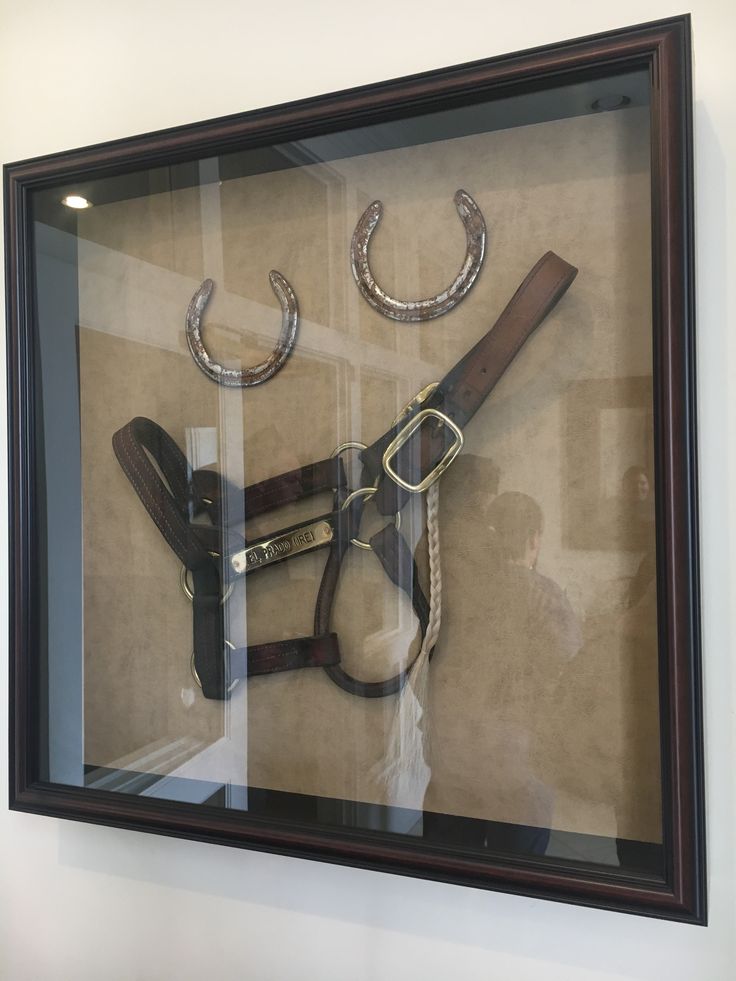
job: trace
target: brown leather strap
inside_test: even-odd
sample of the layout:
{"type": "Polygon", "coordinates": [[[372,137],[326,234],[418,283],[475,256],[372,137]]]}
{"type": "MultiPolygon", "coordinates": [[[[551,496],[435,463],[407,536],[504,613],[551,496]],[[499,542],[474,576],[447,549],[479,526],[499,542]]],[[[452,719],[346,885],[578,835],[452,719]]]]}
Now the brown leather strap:
{"type": "Polygon", "coordinates": [[[188,483],[187,462],[177,445],[161,427],[145,417],[137,417],[113,435],[112,444],[119,463],[149,514],[176,555],[190,569],[209,559],[208,550],[198,537],[189,519],[198,509],[192,497],[188,483]],[[157,466],[167,482],[167,486],[158,471],[157,466]]]}
{"type": "Polygon", "coordinates": [[[235,488],[214,471],[198,470],[192,474],[192,485],[199,500],[204,501],[207,512],[215,525],[219,525],[225,513],[237,514],[239,510],[249,520],[263,514],[317,493],[334,490],[344,477],[343,460],[338,456],[307,465],[248,486],[243,491],[235,488]]]}
{"type": "MultiPolygon", "coordinates": [[[[422,638],[426,632],[429,620],[429,605],[420,585],[418,570],[410,549],[403,537],[392,522],[370,539],[370,544],[392,582],[409,597],[419,622],[422,638]]],[[[356,533],[363,507],[363,499],[356,499],[347,511],[340,512],[346,515],[340,533],[333,542],[323,575],[316,606],[314,628],[316,635],[324,635],[329,628],[340,568],[349,545],[350,539],[356,533]]],[[[368,698],[384,697],[400,692],[406,682],[411,665],[406,669],[387,679],[375,682],[361,680],[349,674],[339,662],[325,667],[326,673],[338,686],[350,694],[368,698]]]]}
{"type": "MultiPolygon", "coordinates": [[[[226,557],[246,545],[244,538],[218,525],[191,524],[191,519],[205,510],[218,518],[226,509],[220,476],[210,471],[197,471],[191,480],[189,462],[169,434],[150,419],[137,417],[113,435],[113,448],[120,465],[162,535],[189,572],[192,589],[194,667],[205,698],[226,699],[233,680],[251,674],[261,674],[312,666],[321,667],[339,662],[339,650],[336,636],[326,631],[324,636],[299,638],[232,650],[224,637],[222,596],[231,570],[226,557]]],[[[247,519],[324,490],[346,491],[345,469],[340,458],[331,458],[263,481],[239,491],[227,485],[225,496],[237,495],[240,508],[245,502],[247,519]]],[[[330,513],[308,522],[325,521],[333,528],[349,519],[345,513],[330,513]]],[[[295,525],[255,540],[253,545],[296,531],[303,525],[295,525]]],[[[278,562],[292,556],[288,552],[278,556],[278,562]]]]}
{"type": "MultiPolygon", "coordinates": [[[[447,374],[430,397],[360,454],[366,473],[363,481],[370,486],[378,477],[379,487],[373,500],[381,514],[395,513],[403,507],[411,494],[386,475],[382,463],[384,452],[395,437],[418,412],[424,409],[434,409],[443,413],[462,429],[481,406],[527,340],[561,298],[574,280],[578,270],[553,253],[548,251],[535,265],[523,281],[494,325],[478,342],[447,374]]],[[[455,438],[449,427],[432,417],[422,425],[399,450],[390,464],[408,483],[416,484],[441,460],[455,438]]]]}
{"type": "Polygon", "coordinates": [[[248,646],[231,651],[229,655],[229,676],[231,680],[309,667],[323,667],[339,664],[340,656],[337,634],[331,633],[323,636],[297,638],[290,640],[248,646]]]}

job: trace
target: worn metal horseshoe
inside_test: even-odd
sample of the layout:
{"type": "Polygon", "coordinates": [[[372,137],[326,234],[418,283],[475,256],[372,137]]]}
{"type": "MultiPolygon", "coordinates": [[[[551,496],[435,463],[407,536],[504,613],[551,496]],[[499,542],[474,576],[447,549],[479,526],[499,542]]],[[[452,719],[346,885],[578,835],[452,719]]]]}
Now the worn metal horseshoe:
{"type": "Polygon", "coordinates": [[[383,214],[382,201],[374,201],[364,212],[357,224],[351,241],[351,264],[354,277],[362,295],[371,306],[386,317],[405,322],[420,322],[438,317],[450,311],[460,302],[474,284],[484,260],[486,239],[486,225],[482,214],[475,201],[466,191],[459,189],[453,197],[460,218],[465,228],[467,243],[466,257],[459,272],[449,287],[435,296],[420,300],[398,300],[386,293],[376,282],[371,271],[368,259],[368,249],[371,236],[383,214]]]}
{"type": "Polygon", "coordinates": [[[212,279],[206,279],[195,293],[188,307],[186,317],[186,336],[189,349],[196,364],[209,378],[222,385],[234,387],[249,387],[265,382],[280,370],[288,358],[295,344],[298,327],[298,306],[295,294],[287,280],[278,271],[272,270],[269,275],[271,286],[282,308],[282,328],[274,350],[266,360],[253,366],[240,369],[227,368],[212,358],[205,348],[201,334],[201,319],[214,287],[212,279]]]}

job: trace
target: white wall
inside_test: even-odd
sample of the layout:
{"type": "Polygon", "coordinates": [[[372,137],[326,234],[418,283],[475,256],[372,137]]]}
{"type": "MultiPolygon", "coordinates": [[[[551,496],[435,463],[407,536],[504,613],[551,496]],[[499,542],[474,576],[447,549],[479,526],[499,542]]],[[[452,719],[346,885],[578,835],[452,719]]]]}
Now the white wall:
{"type": "MultiPolygon", "coordinates": [[[[294,860],[0,811],[0,978],[4,981],[155,979],[320,979],[464,979],[565,979],[651,979],[719,981],[736,977],[734,746],[736,689],[729,647],[736,628],[730,566],[736,559],[733,513],[736,502],[736,386],[728,393],[728,377],[735,377],[736,187],[736,3],[732,0],[691,0],[695,37],[699,373],[710,905],[711,926],[702,929],[294,860]]],[[[680,13],[679,5],[653,0],[494,3],[484,0],[372,0],[360,5],[343,0],[283,0],[279,3],[113,0],[0,0],[0,160],[11,161],[474,59],[680,13]]],[[[0,781],[5,785],[5,723],[0,720],[0,781]]]]}

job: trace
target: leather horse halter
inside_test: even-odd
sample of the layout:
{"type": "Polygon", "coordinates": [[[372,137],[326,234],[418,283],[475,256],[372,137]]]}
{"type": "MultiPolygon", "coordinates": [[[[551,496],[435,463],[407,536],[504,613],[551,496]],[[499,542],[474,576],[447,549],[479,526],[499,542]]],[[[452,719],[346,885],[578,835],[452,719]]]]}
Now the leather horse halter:
{"type": "Polygon", "coordinates": [[[380,514],[396,518],[369,540],[388,577],[410,597],[424,635],[430,613],[410,548],[398,529],[398,516],[410,497],[429,488],[463,448],[463,429],[483,403],[525,343],[569,288],[578,270],[549,251],[533,267],[491,329],[456,363],[439,383],[421,390],[390,429],[360,452],[364,486],[350,491],[339,451],[327,459],[238,490],[212,471],[192,470],[173,439],[152,421],[138,417],[113,435],[115,455],[152,519],[191,577],[193,613],[193,666],[205,698],[226,699],[238,678],[306,667],[321,667],[344,691],[364,697],[381,697],[401,691],[410,668],[381,682],[363,682],[347,673],[341,664],[337,635],[329,627],[341,566],[352,539],[357,539],[365,500],[371,496],[380,514]],[[235,580],[270,565],[319,548],[330,548],[317,597],[313,636],[237,649],[224,635],[223,601],[235,580]],[[286,504],[328,490],[334,491],[332,511],[250,542],[227,527],[227,512],[245,514],[246,519],[270,512],[286,504]],[[206,513],[212,525],[194,521],[206,513]]]}

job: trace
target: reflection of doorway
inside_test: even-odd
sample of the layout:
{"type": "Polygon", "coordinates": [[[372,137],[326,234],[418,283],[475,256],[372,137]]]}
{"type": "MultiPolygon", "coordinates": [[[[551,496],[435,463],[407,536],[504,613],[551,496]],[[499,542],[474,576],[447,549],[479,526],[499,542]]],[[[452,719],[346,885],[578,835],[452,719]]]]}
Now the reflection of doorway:
{"type": "Polygon", "coordinates": [[[570,384],[566,392],[563,436],[566,448],[562,490],[563,508],[563,543],[568,548],[586,550],[643,551],[653,542],[654,502],[653,466],[653,401],[651,376],[622,378],[588,379],[570,384]]]}

